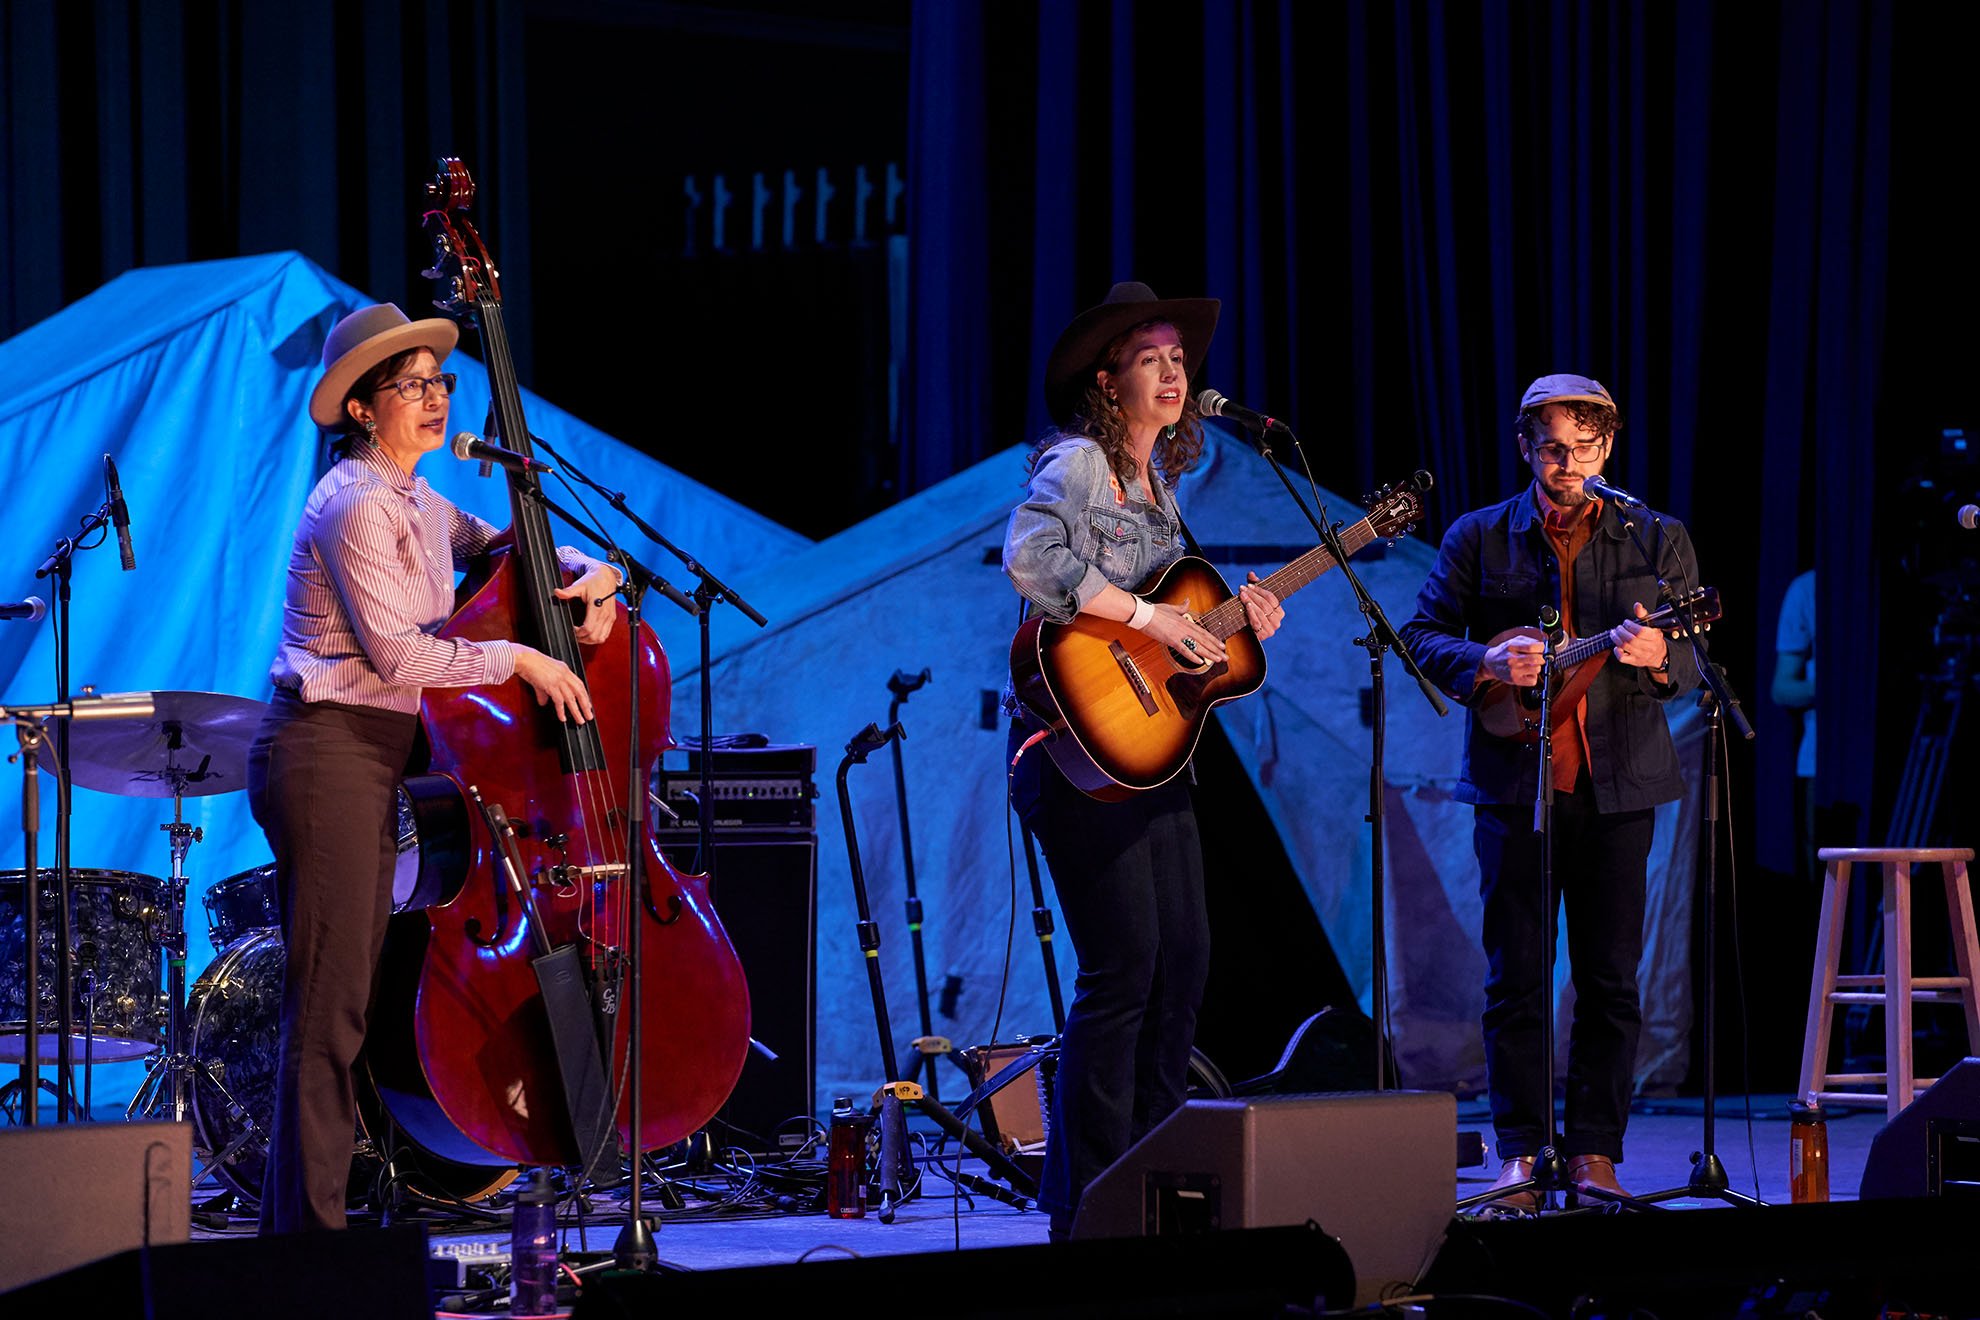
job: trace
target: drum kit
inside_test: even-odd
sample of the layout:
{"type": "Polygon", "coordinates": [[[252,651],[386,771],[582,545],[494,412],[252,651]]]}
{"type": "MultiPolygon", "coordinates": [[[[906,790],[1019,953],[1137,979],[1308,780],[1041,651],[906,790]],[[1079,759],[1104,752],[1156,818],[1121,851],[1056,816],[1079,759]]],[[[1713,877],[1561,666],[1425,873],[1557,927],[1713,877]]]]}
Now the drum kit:
{"type": "MultiPolygon", "coordinates": [[[[150,716],[76,721],[68,735],[72,782],[99,792],[171,801],[169,878],[112,870],[70,869],[72,1055],[82,1066],[151,1058],[144,1079],[127,1107],[126,1118],[190,1121],[209,1172],[241,1198],[258,1200],[275,1104],[275,1071],[285,959],[274,865],[261,865],[210,885],[202,899],[215,960],[188,986],[186,972],[187,857],[204,832],[184,819],[185,799],[245,789],[249,751],[266,706],[262,702],[224,694],[162,690],[151,694],[150,716]]],[[[24,871],[0,870],[0,1066],[27,1061],[24,871]]],[[[40,868],[37,1060],[52,1063],[59,1054],[55,875],[40,868]]],[[[514,1170],[455,1165],[418,1155],[411,1179],[453,1200],[473,1200],[512,1180],[514,1170]]],[[[359,1068],[360,1109],[352,1188],[354,1199],[385,1164],[384,1111],[359,1068]]],[[[421,887],[417,825],[404,792],[399,801],[399,863],[395,876],[394,910],[432,901],[421,887]]],[[[23,1103],[17,1081],[0,1094],[0,1103],[23,1103]]]]}

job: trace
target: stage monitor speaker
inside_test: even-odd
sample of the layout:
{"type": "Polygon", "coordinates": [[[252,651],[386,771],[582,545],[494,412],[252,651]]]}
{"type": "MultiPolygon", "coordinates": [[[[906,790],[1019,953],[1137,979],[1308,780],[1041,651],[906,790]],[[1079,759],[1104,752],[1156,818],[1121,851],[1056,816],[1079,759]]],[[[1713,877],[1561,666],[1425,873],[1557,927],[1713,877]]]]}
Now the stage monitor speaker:
{"type": "Polygon", "coordinates": [[[1304,1225],[1218,1234],[1198,1240],[1185,1252],[1161,1240],[1119,1240],[979,1249],[966,1252],[920,1251],[741,1268],[659,1274],[609,1273],[586,1281],[570,1320],[647,1320],[652,1317],[750,1314],[781,1316],[861,1316],[897,1313],[964,1320],[1033,1315],[1069,1320],[1138,1320],[1146,1316],[1279,1319],[1341,1308],[1352,1285],[1352,1270],[1338,1245],[1313,1228],[1304,1225]]]}
{"type": "Polygon", "coordinates": [[[424,1227],[203,1240],[122,1252],[40,1281],[0,1297],[0,1315],[145,1317],[149,1320],[212,1320],[216,1317],[300,1315],[353,1315],[369,1320],[430,1320],[433,1314],[424,1227]]]}
{"type": "Polygon", "coordinates": [[[1442,1092],[1333,1093],[1187,1102],[1087,1187],[1072,1229],[1075,1239],[1132,1235],[1166,1236],[1301,1223],[1311,1219],[1344,1246],[1357,1275],[1356,1304],[1375,1301],[1394,1284],[1412,1282],[1431,1260],[1456,1204],[1455,1099],[1442,1092]]]}
{"type": "MultiPolygon", "coordinates": [[[[752,1003],[752,1038],[763,1047],[750,1049],[736,1088],[718,1116],[717,1144],[737,1144],[763,1153],[800,1145],[810,1134],[803,1123],[789,1122],[814,1115],[816,922],[816,835],[801,832],[745,831],[730,829],[715,831],[711,901],[743,965],[752,1003]]],[[[694,865],[695,838],[669,831],[661,836],[668,860],[681,869],[694,865]]]]}
{"type": "Polygon", "coordinates": [[[159,1122],[43,1125],[0,1130],[0,1252],[0,1292],[136,1246],[184,1242],[188,1238],[191,1194],[191,1124],[159,1122]]]}
{"type": "Polygon", "coordinates": [[[1881,1316],[1901,1313],[1971,1317],[1975,1293],[1971,1248],[1980,1230],[1980,1203],[1919,1200],[1906,1202],[1845,1202],[1688,1210],[1669,1213],[1567,1214],[1542,1218],[1480,1218],[1455,1221],[1419,1292],[1446,1296],[1426,1308],[1437,1320],[1501,1320],[1517,1312],[1562,1316],[1683,1316],[1687,1320],[1881,1316]]]}
{"type": "Polygon", "coordinates": [[[1980,1198],[1980,1058],[1965,1058],[1889,1121],[1872,1141],[1858,1192],[1861,1199],[1924,1196],[1980,1198]]]}

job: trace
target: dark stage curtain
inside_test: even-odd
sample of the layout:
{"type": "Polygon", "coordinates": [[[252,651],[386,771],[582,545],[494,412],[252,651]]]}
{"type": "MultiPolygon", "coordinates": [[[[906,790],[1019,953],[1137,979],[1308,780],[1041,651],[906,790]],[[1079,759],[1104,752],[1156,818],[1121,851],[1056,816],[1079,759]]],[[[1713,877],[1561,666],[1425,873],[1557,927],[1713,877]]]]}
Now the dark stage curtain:
{"type": "MultiPolygon", "coordinates": [[[[0,143],[0,177],[7,184],[0,226],[0,335],[23,329],[131,267],[295,249],[352,283],[419,314],[432,294],[416,272],[427,263],[411,190],[444,151],[468,159],[481,187],[480,214],[505,272],[524,264],[530,236],[522,27],[525,0],[222,0],[193,4],[131,0],[15,0],[0,10],[0,91],[6,124],[0,143]]],[[[506,315],[522,375],[530,376],[531,342],[527,279],[515,280],[506,315]]]]}
{"type": "Polygon", "coordinates": [[[916,308],[947,335],[914,334],[903,380],[912,415],[944,417],[948,431],[916,437],[959,464],[1043,430],[1038,381],[1055,332],[1117,279],[1142,278],[1164,295],[1207,292],[1225,299],[1223,319],[1199,382],[1293,420],[1325,485],[1359,492],[1427,466],[1438,480],[1426,535],[1525,482],[1509,428],[1523,384],[1548,370],[1584,371],[1612,386],[1627,419],[1609,475],[1692,526],[1706,580],[1722,589],[1731,615],[1714,640],[1763,736],[1735,786],[1766,864],[1789,872],[1795,726],[1768,698],[1779,597],[1796,571],[1821,561],[1821,692],[1852,694],[1850,716],[1821,720],[1821,797],[1858,806],[1856,837],[1869,833],[1879,760],[1877,636],[1878,591],[1872,445],[1880,398],[1895,18],[1871,0],[1722,7],[1707,0],[1450,4],[1429,0],[1132,5],[1124,1],[983,8],[930,1],[915,6],[916,50],[967,66],[916,80],[910,111],[919,168],[943,161],[944,210],[968,197],[1010,216],[988,238],[987,300],[973,308],[956,299],[958,234],[913,232],[916,308]],[[964,381],[984,375],[999,382],[987,407],[957,408],[964,381]]]}
{"type": "MultiPolygon", "coordinates": [[[[1523,381],[1546,370],[1583,369],[1615,387],[1627,420],[1612,475],[1693,525],[1706,578],[1724,590],[1731,616],[1715,637],[1763,734],[1743,784],[1760,858],[1785,871],[1794,730],[1766,696],[1778,599],[1796,570],[1821,565],[1821,798],[1856,812],[1855,836],[1872,835],[1910,724],[1908,675],[1876,662],[1890,601],[1877,550],[1890,521],[1877,440],[1920,435],[1964,366],[1917,308],[1972,292],[1972,269],[1921,255],[1967,239],[1943,198],[1942,123],[1963,124],[1972,17],[1855,0],[1716,5],[1703,0],[1420,0],[926,3],[912,6],[908,86],[910,263],[899,466],[873,475],[906,495],[1045,426],[1037,379],[1058,327],[1121,277],[1227,302],[1202,382],[1294,420],[1325,484],[1354,493],[1427,466],[1438,478],[1426,534],[1521,484],[1508,424],[1523,381]],[[1888,324],[1912,371],[1905,391],[1882,389],[1888,324]]],[[[0,12],[0,333],[16,332],[130,267],[295,247],[353,284],[417,310],[428,296],[408,191],[442,150],[470,158],[507,282],[509,325],[524,378],[533,378],[532,231],[589,200],[532,188],[528,125],[585,94],[585,67],[525,68],[525,28],[558,8],[530,0],[210,0],[206,3],[16,0],[0,12]]],[[[580,5],[602,42],[614,21],[691,28],[718,10],[580,5]]],[[[899,6],[847,5],[845,10],[897,25],[899,6]]],[[[663,135],[714,131],[676,118],[663,135]]]]}

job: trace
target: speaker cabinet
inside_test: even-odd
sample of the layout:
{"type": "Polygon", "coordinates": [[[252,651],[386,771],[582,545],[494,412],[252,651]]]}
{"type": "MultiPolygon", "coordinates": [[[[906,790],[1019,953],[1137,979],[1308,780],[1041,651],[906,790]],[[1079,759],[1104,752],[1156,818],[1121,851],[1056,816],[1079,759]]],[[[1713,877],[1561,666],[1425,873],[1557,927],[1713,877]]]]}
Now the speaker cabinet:
{"type": "Polygon", "coordinates": [[[0,1291],[15,1288],[132,1247],[185,1242],[189,1233],[191,1186],[191,1123],[48,1125],[0,1129],[0,1261],[0,1291]]]}
{"type": "Polygon", "coordinates": [[[1132,1235],[1183,1235],[1314,1221],[1343,1245],[1357,1275],[1356,1304],[1376,1301],[1390,1284],[1412,1282],[1428,1264],[1454,1211],[1456,1100],[1444,1092],[1391,1092],[1283,1096],[1242,1100],[1191,1100],[1088,1186],[1072,1228],[1075,1239],[1132,1235]]]}
{"type": "Polygon", "coordinates": [[[212,1320],[216,1317],[296,1315],[350,1315],[372,1320],[432,1320],[424,1227],[404,1227],[208,1240],[126,1251],[42,1280],[0,1298],[0,1313],[12,1316],[143,1316],[150,1320],[212,1320]]]}
{"type": "MultiPolygon", "coordinates": [[[[759,1152],[773,1152],[780,1144],[799,1145],[807,1135],[802,1124],[783,1125],[814,1113],[816,920],[816,835],[793,832],[719,830],[715,833],[710,900],[742,963],[751,997],[753,1045],[733,1094],[718,1115],[717,1143],[740,1145],[759,1152]]],[[[696,836],[668,831],[660,836],[668,860],[682,870],[695,865],[696,836]]]]}
{"type": "Polygon", "coordinates": [[[1860,1199],[1924,1196],[1980,1198],[1980,1058],[1965,1058],[1889,1121],[1872,1141],[1859,1190],[1860,1199]]]}

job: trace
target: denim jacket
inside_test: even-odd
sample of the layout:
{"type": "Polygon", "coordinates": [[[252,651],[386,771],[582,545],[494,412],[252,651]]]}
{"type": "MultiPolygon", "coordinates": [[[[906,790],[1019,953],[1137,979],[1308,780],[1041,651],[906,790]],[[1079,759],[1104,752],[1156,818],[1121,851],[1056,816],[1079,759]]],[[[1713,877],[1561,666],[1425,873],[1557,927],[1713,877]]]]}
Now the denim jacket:
{"type": "MultiPolygon", "coordinates": [[[[1008,578],[1035,610],[1057,622],[1069,622],[1108,582],[1131,591],[1183,555],[1180,525],[1171,494],[1154,481],[1157,506],[1125,491],[1113,474],[1097,441],[1066,435],[1041,455],[1030,479],[1028,497],[1012,511],[1001,561],[1008,578]]],[[[1006,716],[1021,717],[1014,690],[1007,678],[1001,705],[1006,716]]]]}
{"type": "MultiPolygon", "coordinates": [[[[1400,632],[1428,678],[1461,702],[1470,703],[1478,670],[1491,638],[1512,627],[1536,625],[1539,608],[1560,603],[1559,567],[1537,512],[1531,486],[1508,501],[1463,515],[1446,531],[1433,571],[1419,593],[1415,614],[1400,632]]],[[[1696,687],[1700,676],[1688,641],[1670,638],[1668,680],[1660,682],[1646,668],[1623,665],[1611,655],[1586,693],[1585,730],[1590,754],[1588,769],[1599,812],[1645,809],[1681,797],[1685,785],[1662,704],[1696,687]]],[[[1624,527],[1621,511],[1609,505],[1575,564],[1574,618],[1579,635],[1588,636],[1631,617],[1633,602],[1657,609],[1657,581],[1624,527]]],[[[1532,800],[1537,782],[1538,750],[1534,744],[1491,736],[1468,713],[1462,777],[1454,795],[1463,802],[1518,805],[1532,800]]],[[[1660,543],[1648,513],[1637,518],[1638,532],[1658,556],[1661,574],[1675,587],[1697,584],[1695,560],[1685,527],[1673,518],[1661,519],[1666,534],[1660,543]]]]}
{"type": "Polygon", "coordinates": [[[1042,614],[1057,622],[1068,622],[1108,583],[1132,591],[1182,555],[1180,525],[1171,494],[1154,480],[1155,505],[1128,491],[1116,480],[1097,441],[1068,435],[1043,452],[1032,474],[1026,499],[1014,509],[1007,529],[1002,567],[1018,591],[1042,614]]]}

